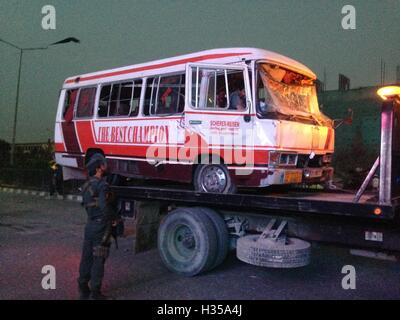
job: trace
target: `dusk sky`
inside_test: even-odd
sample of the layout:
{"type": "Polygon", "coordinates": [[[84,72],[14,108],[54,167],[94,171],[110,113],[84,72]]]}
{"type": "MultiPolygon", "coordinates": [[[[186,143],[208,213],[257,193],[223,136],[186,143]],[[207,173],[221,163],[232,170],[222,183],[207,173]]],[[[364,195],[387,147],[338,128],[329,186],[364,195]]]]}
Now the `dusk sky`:
{"type": "MultiPolygon", "coordinates": [[[[380,84],[381,76],[380,67],[382,58],[386,64],[386,83],[393,83],[396,79],[396,65],[400,65],[400,0],[278,0],[274,1],[264,0],[212,0],[193,1],[189,0],[148,0],[144,1],[124,0],[0,0],[0,38],[11,42],[21,47],[41,47],[70,36],[80,39],[81,43],[55,46],[45,51],[28,52],[24,55],[17,132],[17,142],[40,142],[52,137],[59,90],[65,78],[72,75],[138,63],[207,49],[225,47],[258,47],[278,52],[300,61],[312,69],[322,81],[324,68],[327,75],[327,89],[337,89],[338,73],[343,73],[351,79],[351,87],[371,86],[380,84]],[[356,30],[346,30],[342,28],[342,6],[352,4],[356,10],[356,30]],[[56,10],[56,30],[42,30],[43,5],[53,5],[56,10]]],[[[11,142],[18,66],[18,51],[0,42],[0,138],[11,142]]]]}

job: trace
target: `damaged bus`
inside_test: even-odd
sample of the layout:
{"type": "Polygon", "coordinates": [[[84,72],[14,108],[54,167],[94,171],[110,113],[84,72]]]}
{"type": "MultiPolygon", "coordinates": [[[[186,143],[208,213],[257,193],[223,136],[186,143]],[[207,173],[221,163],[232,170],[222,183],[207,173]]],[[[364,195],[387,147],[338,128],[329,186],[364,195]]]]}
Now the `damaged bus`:
{"type": "Polygon", "coordinates": [[[273,185],[316,183],[329,183],[333,174],[331,161],[334,150],[334,133],[333,122],[319,110],[315,84],[316,75],[304,65],[287,57],[267,50],[251,48],[229,48],[209,50],[130,66],[71,77],[65,80],[61,91],[55,125],[55,153],[57,163],[63,166],[64,179],[85,177],[85,163],[96,153],[102,153],[108,160],[110,173],[118,177],[137,179],[157,179],[191,183],[197,191],[215,193],[234,193],[237,187],[267,187],[273,185]]]}

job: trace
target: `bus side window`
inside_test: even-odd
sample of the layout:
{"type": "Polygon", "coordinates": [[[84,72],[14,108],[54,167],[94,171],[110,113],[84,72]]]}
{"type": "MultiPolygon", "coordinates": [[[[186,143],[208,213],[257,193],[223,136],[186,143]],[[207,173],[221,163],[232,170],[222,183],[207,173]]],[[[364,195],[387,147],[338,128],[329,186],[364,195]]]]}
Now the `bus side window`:
{"type": "Polygon", "coordinates": [[[109,85],[106,85],[101,88],[99,103],[98,110],[98,116],[101,117],[107,117],[108,113],[109,103],[110,99],[111,87],[113,86],[109,85]]]}
{"type": "Polygon", "coordinates": [[[64,107],[63,114],[63,119],[67,122],[71,122],[73,118],[73,115],[75,103],[78,91],[78,89],[74,89],[72,90],[68,90],[65,95],[64,107]]]}
{"type": "Polygon", "coordinates": [[[134,86],[132,99],[131,106],[130,117],[135,117],[137,116],[139,112],[140,98],[141,94],[142,86],[143,81],[140,79],[134,81],[134,86]]]}
{"type": "Polygon", "coordinates": [[[122,83],[120,86],[120,94],[118,99],[117,106],[116,115],[119,116],[128,116],[130,113],[131,104],[134,85],[132,81],[130,82],[122,83]]]}
{"type": "Polygon", "coordinates": [[[236,71],[230,73],[227,75],[229,92],[230,93],[229,98],[229,110],[237,110],[242,111],[246,109],[246,96],[244,78],[243,71],[236,71]]]}
{"type": "Polygon", "coordinates": [[[108,116],[116,116],[117,114],[117,110],[119,103],[119,99],[121,84],[119,83],[112,85],[111,96],[109,107],[109,111],[108,116]]]}
{"type": "Polygon", "coordinates": [[[194,108],[207,109],[226,109],[238,111],[244,111],[247,107],[244,74],[242,70],[239,71],[220,68],[205,68],[197,67],[193,70],[192,77],[192,99],[191,103],[194,108]]]}
{"type": "Polygon", "coordinates": [[[215,101],[216,79],[216,71],[211,69],[196,68],[192,76],[192,103],[194,107],[201,108],[215,108],[215,101]]]}
{"type": "Polygon", "coordinates": [[[197,80],[197,73],[195,78],[193,78],[192,85],[195,89],[196,93],[196,98],[192,97],[192,102],[196,103],[197,107],[203,109],[205,108],[210,109],[221,108],[225,108],[227,103],[226,96],[226,84],[224,71],[219,69],[211,69],[199,68],[198,77],[198,83],[197,80]]]}
{"type": "Polygon", "coordinates": [[[93,112],[96,93],[96,87],[92,87],[90,88],[84,88],[80,90],[77,108],[76,117],[79,118],[84,118],[93,116],[93,112]]]}
{"type": "Polygon", "coordinates": [[[146,88],[143,107],[143,113],[145,116],[149,116],[150,114],[150,108],[152,96],[153,87],[154,87],[155,78],[148,78],[146,82],[146,88]]]}
{"type": "Polygon", "coordinates": [[[173,76],[160,77],[157,99],[155,114],[160,115],[172,115],[178,113],[181,109],[183,111],[185,97],[184,94],[184,75],[173,75],[173,76]]]}
{"type": "Polygon", "coordinates": [[[186,76],[184,73],[181,77],[181,81],[179,91],[179,99],[177,105],[177,112],[178,114],[183,113],[185,104],[185,90],[186,76]]]}
{"type": "Polygon", "coordinates": [[[216,78],[216,91],[215,104],[215,108],[224,109],[227,107],[227,91],[226,84],[225,73],[219,73],[216,78]]]}
{"type": "Polygon", "coordinates": [[[256,97],[256,110],[258,115],[264,118],[269,118],[274,116],[273,102],[272,98],[266,89],[262,80],[261,76],[258,74],[256,74],[257,78],[256,79],[257,86],[256,97]]]}

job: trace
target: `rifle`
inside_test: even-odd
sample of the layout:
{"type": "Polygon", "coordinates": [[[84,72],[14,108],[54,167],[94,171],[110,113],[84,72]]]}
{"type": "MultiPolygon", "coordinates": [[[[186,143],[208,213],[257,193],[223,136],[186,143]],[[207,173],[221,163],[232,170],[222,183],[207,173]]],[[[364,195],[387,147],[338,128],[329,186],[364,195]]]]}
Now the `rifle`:
{"type": "Polygon", "coordinates": [[[107,204],[104,211],[104,216],[106,223],[106,229],[102,239],[102,245],[109,246],[111,242],[111,238],[113,238],[115,242],[116,247],[118,250],[118,240],[117,238],[123,234],[124,225],[118,210],[116,207],[116,200],[115,196],[112,192],[108,192],[106,197],[107,201],[107,204]]]}

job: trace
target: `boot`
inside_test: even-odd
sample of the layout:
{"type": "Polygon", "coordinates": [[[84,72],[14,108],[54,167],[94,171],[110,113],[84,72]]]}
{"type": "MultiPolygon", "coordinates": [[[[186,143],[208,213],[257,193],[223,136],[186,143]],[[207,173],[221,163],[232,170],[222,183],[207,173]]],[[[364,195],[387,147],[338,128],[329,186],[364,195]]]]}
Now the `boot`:
{"type": "Polygon", "coordinates": [[[97,291],[93,291],[91,295],[91,299],[94,300],[114,300],[113,298],[106,296],[105,295],[100,292],[102,291],[95,290],[97,291]]]}
{"type": "Polygon", "coordinates": [[[78,286],[79,292],[79,300],[88,300],[90,298],[90,294],[91,292],[89,287],[87,283],[83,284],[79,284],[78,286]]]}

